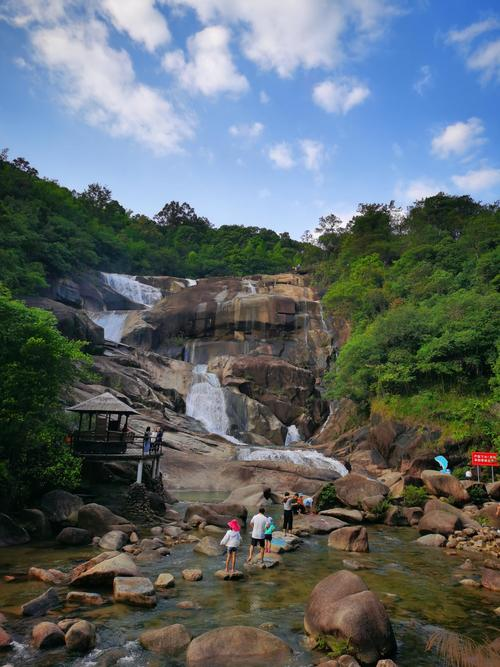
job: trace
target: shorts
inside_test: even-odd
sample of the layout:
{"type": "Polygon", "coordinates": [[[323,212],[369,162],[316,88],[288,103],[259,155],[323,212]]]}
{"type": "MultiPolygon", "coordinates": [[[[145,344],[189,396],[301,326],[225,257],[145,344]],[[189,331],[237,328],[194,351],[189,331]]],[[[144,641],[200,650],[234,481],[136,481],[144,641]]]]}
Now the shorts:
{"type": "Polygon", "coordinates": [[[284,530],[291,530],[293,527],[293,510],[284,510],[284,514],[283,527],[284,530]]]}
{"type": "Polygon", "coordinates": [[[273,538],[272,539],[272,534],[266,534],[264,538],[266,542],[271,542],[273,538]]]}
{"type": "Polygon", "coordinates": [[[262,539],[258,538],[253,538],[252,536],[251,541],[251,543],[253,547],[257,546],[264,547],[265,545],[265,540],[263,537],[262,539]]]}
{"type": "Polygon", "coordinates": [[[227,547],[227,553],[233,553],[237,552],[238,548],[239,547],[227,547]]]}

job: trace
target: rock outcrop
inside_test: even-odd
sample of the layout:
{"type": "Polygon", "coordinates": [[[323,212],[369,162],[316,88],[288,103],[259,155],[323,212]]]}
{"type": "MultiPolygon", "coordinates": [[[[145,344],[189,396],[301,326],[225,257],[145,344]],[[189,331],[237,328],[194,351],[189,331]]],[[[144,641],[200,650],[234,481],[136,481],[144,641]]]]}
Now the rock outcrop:
{"type": "Polygon", "coordinates": [[[18,524],[6,514],[0,513],[0,547],[12,546],[26,543],[30,541],[30,537],[25,528],[18,524]]]}
{"type": "Polygon", "coordinates": [[[328,547],[339,550],[357,552],[369,552],[368,535],[365,527],[361,526],[347,526],[334,531],[330,533],[328,541],[328,547]]]}
{"type": "Polygon", "coordinates": [[[389,488],[384,484],[377,480],[355,473],[351,473],[333,482],[335,487],[338,499],[346,506],[356,508],[367,498],[374,496],[387,496],[389,493],[389,488]]]}
{"type": "Polygon", "coordinates": [[[78,527],[88,530],[91,535],[96,536],[102,536],[111,531],[117,530],[129,534],[135,530],[135,527],[126,519],[115,514],[105,506],[93,503],[82,506],[78,511],[78,527]]]}
{"type": "Polygon", "coordinates": [[[139,642],[143,648],[165,656],[176,656],[185,651],[191,640],[191,635],[184,625],[180,624],[175,624],[155,629],[147,630],[140,635],[139,642]]]}

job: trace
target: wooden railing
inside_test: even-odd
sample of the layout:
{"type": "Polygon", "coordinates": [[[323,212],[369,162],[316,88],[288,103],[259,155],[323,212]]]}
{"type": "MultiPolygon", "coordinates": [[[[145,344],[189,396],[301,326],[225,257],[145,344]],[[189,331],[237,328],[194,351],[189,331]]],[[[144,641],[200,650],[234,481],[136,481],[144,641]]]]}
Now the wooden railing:
{"type": "Polygon", "coordinates": [[[72,448],[75,455],[83,456],[90,455],[108,456],[119,455],[154,456],[162,453],[162,444],[151,443],[148,451],[145,451],[143,437],[134,435],[132,432],[121,432],[111,431],[103,433],[99,433],[88,431],[75,432],[71,439],[72,448]]]}

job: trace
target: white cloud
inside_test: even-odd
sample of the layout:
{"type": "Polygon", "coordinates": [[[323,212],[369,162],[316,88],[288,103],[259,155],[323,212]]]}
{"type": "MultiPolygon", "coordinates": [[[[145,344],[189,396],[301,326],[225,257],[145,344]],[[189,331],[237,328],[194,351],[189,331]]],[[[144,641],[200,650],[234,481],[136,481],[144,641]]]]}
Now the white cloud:
{"type": "Polygon", "coordinates": [[[102,22],[95,20],[87,22],[61,25],[57,27],[36,29],[31,35],[36,60],[50,71],[61,90],[64,102],[73,111],[82,113],[89,124],[102,127],[112,135],[132,138],[159,154],[179,150],[181,144],[193,134],[192,122],[187,115],[179,115],[168,101],[156,90],[137,81],[130,59],[126,51],[112,49],[107,42],[107,30],[102,22]]]}
{"type": "Polygon", "coordinates": [[[176,7],[188,7],[196,11],[200,20],[206,25],[218,22],[237,25],[241,36],[241,48],[246,56],[264,70],[274,70],[282,77],[290,77],[297,68],[333,67],[350,55],[357,54],[381,35],[388,19],[397,13],[393,3],[387,0],[278,0],[168,0],[170,5],[176,7]]]}
{"type": "Polygon", "coordinates": [[[299,143],[302,153],[303,162],[306,169],[312,171],[317,171],[320,169],[325,158],[325,151],[324,146],[321,142],[309,139],[302,139],[299,143]]]}
{"type": "Polygon", "coordinates": [[[402,157],[404,153],[402,148],[399,143],[395,142],[392,145],[392,150],[395,157],[398,158],[402,157]]]}
{"type": "Polygon", "coordinates": [[[332,113],[345,114],[353,108],[363,102],[370,94],[369,88],[365,85],[352,78],[343,78],[336,81],[330,80],[326,80],[316,85],[313,90],[313,99],[315,103],[326,111],[332,113]]]}
{"type": "Polygon", "coordinates": [[[143,44],[149,51],[153,51],[159,46],[168,42],[170,38],[170,33],[164,16],[155,6],[155,0],[100,0],[100,4],[105,14],[111,21],[116,29],[127,33],[133,40],[143,44]]]}
{"type": "Polygon", "coordinates": [[[426,89],[431,85],[432,81],[432,76],[431,69],[429,65],[422,65],[419,70],[419,76],[413,85],[413,89],[420,95],[423,95],[426,89]]]}
{"type": "Polygon", "coordinates": [[[281,142],[270,147],[268,151],[268,157],[278,169],[290,169],[295,166],[296,163],[294,159],[291,146],[285,142],[281,142]]]}
{"type": "Polygon", "coordinates": [[[19,28],[26,28],[35,23],[53,24],[62,19],[65,14],[65,9],[75,3],[71,0],[31,0],[3,0],[0,4],[0,20],[4,20],[19,28]]]}
{"type": "Polygon", "coordinates": [[[479,71],[482,75],[485,82],[494,78],[500,80],[500,38],[481,46],[468,57],[467,62],[468,69],[479,71]]]}
{"type": "Polygon", "coordinates": [[[399,185],[396,190],[396,198],[404,201],[405,202],[413,202],[436,194],[447,190],[442,184],[440,184],[428,178],[419,178],[411,181],[404,186],[399,185]]]}
{"type": "Polygon", "coordinates": [[[440,158],[446,158],[452,155],[461,156],[468,153],[486,142],[484,135],[484,127],[480,119],[472,117],[465,122],[458,122],[447,126],[441,133],[434,137],[431,148],[433,154],[440,158]]]}
{"type": "Polygon", "coordinates": [[[461,30],[451,30],[447,35],[446,41],[449,43],[461,45],[467,45],[477,37],[485,33],[495,29],[500,28],[500,21],[494,18],[490,18],[479,22],[474,23],[461,30]]]}
{"type": "Polygon", "coordinates": [[[234,137],[238,137],[246,139],[254,139],[260,136],[264,129],[264,125],[259,122],[252,122],[254,123],[247,124],[233,125],[229,127],[229,134],[234,137]]]}
{"type": "Polygon", "coordinates": [[[247,79],[238,72],[233,62],[229,48],[230,32],[226,27],[218,25],[209,27],[189,37],[187,43],[188,61],[181,50],[174,51],[166,54],[163,59],[163,64],[166,70],[174,74],[183,88],[209,96],[225,93],[239,94],[245,92],[249,86],[247,79]]]}
{"type": "Polygon", "coordinates": [[[269,95],[264,91],[262,89],[259,94],[259,100],[261,104],[265,105],[269,103],[270,99],[269,95]]]}
{"type": "Polygon", "coordinates": [[[494,187],[500,186],[500,169],[486,168],[481,168],[476,170],[471,170],[463,175],[456,175],[452,176],[452,180],[458,188],[467,193],[488,190],[494,187]]]}

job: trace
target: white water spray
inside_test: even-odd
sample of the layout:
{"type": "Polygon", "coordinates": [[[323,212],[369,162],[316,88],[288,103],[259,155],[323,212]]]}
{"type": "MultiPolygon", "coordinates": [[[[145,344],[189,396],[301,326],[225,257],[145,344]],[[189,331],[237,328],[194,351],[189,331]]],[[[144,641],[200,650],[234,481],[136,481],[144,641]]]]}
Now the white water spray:
{"type": "Polygon", "coordinates": [[[122,338],[126,320],[131,311],[125,311],[111,310],[113,311],[89,312],[87,313],[92,321],[104,329],[104,339],[118,343],[120,343],[122,338]]]}
{"type": "Polygon", "coordinates": [[[192,287],[193,287],[197,285],[197,279],[185,278],[187,288],[192,287]]]}
{"type": "Polygon", "coordinates": [[[288,426],[287,433],[285,442],[285,446],[288,446],[295,442],[301,441],[302,439],[300,433],[295,425],[288,426]]]}
{"type": "Polygon", "coordinates": [[[198,420],[206,427],[209,432],[225,436],[229,433],[230,427],[230,423],[227,414],[224,393],[217,376],[213,373],[207,372],[207,365],[199,364],[194,367],[193,372],[193,382],[186,399],[186,414],[198,420]]]}
{"type": "Polygon", "coordinates": [[[281,461],[335,472],[341,476],[346,476],[348,472],[344,465],[335,459],[327,457],[317,451],[311,450],[290,449],[286,450],[263,448],[254,449],[241,447],[238,451],[238,459],[245,461],[281,461]]]}
{"type": "Polygon", "coordinates": [[[160,289],[142,282],[138,281],[136,276],[114,273],[106,273],[102,272],[103,279],[108,286],[118,293],[136,303],[151,307],[162,298],[162,293],[160,289]]]}

